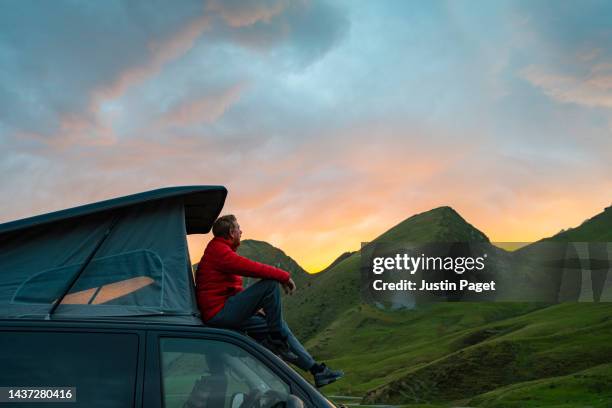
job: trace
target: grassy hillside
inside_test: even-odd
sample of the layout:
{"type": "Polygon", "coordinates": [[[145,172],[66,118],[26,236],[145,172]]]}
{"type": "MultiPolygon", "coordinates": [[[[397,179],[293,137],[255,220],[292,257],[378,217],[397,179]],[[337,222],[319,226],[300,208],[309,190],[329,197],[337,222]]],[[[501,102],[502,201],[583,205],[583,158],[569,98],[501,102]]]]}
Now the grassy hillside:
{"type": "Polygon", "coordinates": [[[356,253],[354,252],[356,251],[348,251],[343,253],[338,257],[329,265],[327,267],[317,273],[322,273],[327,271],[333,268],[340,263],[346,259],[356,253]]]}
{"type": "Polygon", "coordinates": [[[612,276],[607,277],[612,266],[607,245],[612,239],[612,207],[608,207],[602,212],[584,222],[578,227],[569,229],[516,250],[512,255],[516,266],[514,273],[521,275],[525,287],[522,293],[526,294],[530,292],[540,300],[547,299],[552,302],[565,301],[612,300],[612,276]]]}
{"type": "MultiPolygon", "coordinates": [[[[425,344],[409,346],[401,354],[396,352],[407,365],[403,372],[390,381],[367,392],[365,400],[370,402],[401,403],[464,401],[472,398],[474,402],[483,401],[490,397],[475,398],[479,395],[505,386],[547,378],[566,376],[603,364],[609,364],[612,352],[612,304],[578,304],[572,303],[552,306],[462,330],[458,330],[442,336],[431,336],[425,344]],[[414,355],[418,357],[426,361],[415,360],[414,355]]],[[[482,304],[454,304],[451,315],[460,311],[474,315],[481,314],[482,304]]],[[[412,323],[411,330],[421,331],[420,325],[412,323]]],[[[518,310],[519,305],[504,305],[510,309],[518,310]]],[[[500,304],[489,304],[495,309],[500,304]]],[[[403,331],[397,326],[397,332],[403,331]]],[[[428,310],[426,319],[430,318],[428,310]]]]}
{"type": "Polygon", "coordinates": [[[284,303],[286,319],[295,335],[303,341],[313,336],[335,320],[345,311],[360,302],[359,285],[359,271],[361,258],[359,254],[354,254],[326,272],[315,275],[310,286],[302,287],[291,297],[285,297],[284,303]]]}
{"type": "MultiPolygon", "coordinates": [[[[537,304],[504,303],[488,305],[494,309],[515,310],[519,315],[508,318],[501,318],[486,324],[435,339],[423,347],[412,347],[411,354],[427,360],[423,363],[400,357],[407,364],[406,372],[387,382],[368,391],[364,400],[370,402],[418,402],[429,401],[442,402],[455,401],[466,405],[491,407],[582,406],[611,406],[610,387],[605,387],[612,375],[612,303],[564,303],[521,314],[521,308],[533,306],[537,308],[537,304]]],[[[612,229],[612,212],[609,208],[600,214],[588,220],[578,227],[561,233],[548,239],[552,241],[610,241],[612,229]]],[[[441,307],[453,307],[443,314],[449,318],[461,311],[474,317],[483,314],[483,304],[454,304],[450,305],[435,305],[432,309],[415,311],[415,316],[423,312],[430,321],[433,311],[441,307]]],[[[402,324],[397,324],[393,332],[403,332],[402,324]]],[[[414,323],[409,325],[412,330],[419,330],[418,325],[414,323]]]]}
{"type": "Polygon", "coordinates": [[[594,408],[609,408],[612,400],[612,364],[604,364],[568,375],[547,378],[519,383],[497,389],[474,398],[470,401],[470,405],[488,408],[533,408],[546,406],[550,407],[567,408],[585,407],[594,408]]]}
{"type": "MultiPolygon", "coordinates": [[[[360,252],[356,252],[336,263],[321,273],[315,275],[311,285],[298,291],[295,295],[285,301],[287,320],[295,334],[302,339],[310,339],[329,325],[350,309],[361,303],[360,286],[360,278],[361,256],[360,252]]],[[[470,241],[488,242],[488,238],[481,232],[468,223],[450,207],[441,207],[410,217],[376,238],[372,242],[387,242],[400,243],[470,241]]]]}
{"type": "Polygon", "coordinates": [[[612,206],[605,208],[604,211],[589,219],[583,222],[580,226],[563,231],[548,239],[554,241],[579,242],[612,242],[612,206]]]}
{"type": "MultiPolygon", "coordinates": [[[[513,305],[486,303],[439,303],[424,306],[416,310],[407,310],[390,312],[381,310],[368,305],[360,305],[348,311],[331,325],[306,343],[307,347],[316,356],[346,370],[347,374],[345,379],[327,388],[326,392],[333,394],[363,395],[370,390],[384,386],[401,377],[414,368],[422,366],[463,348],[502,333],[503,328],[487,329],[487,325],[502,320],[524,314],[537,309],[538,305],[513,305]]],[[[380,397],[370,399],[380,401],[380,397]]]]}

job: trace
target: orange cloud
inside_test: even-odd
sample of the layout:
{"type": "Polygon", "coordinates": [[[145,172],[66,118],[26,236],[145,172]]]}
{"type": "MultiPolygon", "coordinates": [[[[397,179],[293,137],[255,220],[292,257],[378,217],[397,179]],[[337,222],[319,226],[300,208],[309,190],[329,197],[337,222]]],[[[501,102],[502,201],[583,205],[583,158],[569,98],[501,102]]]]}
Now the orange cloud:
{"type": "Polygon", "coordinates": [[[611,64],[600,64],[592,67],[588,76],[582,77],[553,73],[550,72],[541,67],[531,66],[522,71],[521,75],[532,84],[540,89],[551,98],[561,102],[578,104],[593,107],[597,107],[612,108],[612,68],[611,64]]]}
{"type": "Polygon", "coordinates": [[[212,28],[212,15],[216,13],[220,14],[227,24],[233,27],[242,27],[251,25],[260,21],[269,22],[271,18],[281,13],[285,8],[285,4],[281,2],[276,2],[269,6],[257,3],[239,3],[234,7],[230,7],[225,3],[217,1],[212,1],[207,5],[205,14],[197,18],[167,40],[149,45],[151,56],[146,64],[130,68],[120,74],[118,78],[111,84],[93,92],[91,111],[95,111],[103,100],[116,99],[122,95],[129,87],[142,82],[159,73],[165,64],[181,57],[192,49],[197,39],[212,28]]]}
{"type": "Polygon", "coordinates": [[[248,26],[260,21],[269,22],[274,17],[280,14],[286,7],[286,2],[282,1],[275,1],[270,5],[260,2],[239,2],[233,7],[226,2],[218,0],[213,0],[207,4],[207,11],[211,12],[215,12],[221,15],[228,25],[232,27],[241,27],[248,26]]]}
{"type": "MultiPolygon", "coordinates": [[[[189,52],[201,36],[212,27],[212,15],[218,12],[230,27],[242,27],[254,24],[259,21],[267,22],[286,8],[283,2],[276,2],[268,6],[260,4],[240,4],[235,7],[229,7],[225,4],[214,1],[208,4],[205,15],[196,18],[179,31],[164,41],[149,44],[150,58],[143,64],[129,68],[119,74],[113,82],[92,91],[89,106],[85,114],[80,117],[70,114],[62,118],[59,132],[51,138],[40,138],[60,146],[75,144],[91,145],[96,144],[105,145],[117,140],[109,125],[103,124],[100,115],[100,106],[106,101],[118,99],[131,87],[142,83],[158,74],[166,64],[180,58],[189,52]]],[[[209,123],[219,118],[231,104],[238,100],[244,84],[238,84],[226,91],[198,99],[184,102],[173,109],[163,119],[168,123],[188,124],[198,121],[209,123]]]]}
{"type": "Polygon", "coordinates": [[[115,99],[119,98],[129,87],[142,82],[149,78],[154,76],[160,72],[164,65],[186,54],[194,45],[197,39],[206,31],[210,29],[210,18],[207,14],[196,19],[165,41],[157,43],[152,43],[148,46],[152,54],[147,63],[127,69],[118,76],[112,84],[98,89],[93,92],[90,110],[95,112],[104,100],[115,99]]]}
{"type": "Polygon", "coordinates": [[[100,106],[105,101],[119,98],[128,88],[156,75],[163,67],[167,63],[187,53],[193,46],[195,42],[210,25],[208,15],[196,19],[166,41],[150,44],[151,56],[148,62],[142,65],[130,68],[120,74],[112,84],[94,90],[90,98],[89,106],[85,113],[79,115],[71,113],[63,115],[60,120],[60,126],[56,133],[50,137],[34,134],[26,135],[43,141],[57,148],[64,148],[75,144],[88,146],[97,145],[106,145],[114,143],[117,139],[110,125],[104,123],[100,116],[100,106]]]}
{"type": "Polygon", "coordinates": [[[51,135],[45,135],[37,133],[27,132],[16,132],[16,137],[37,140],[52,148],[61,150],[75,146],[109,146],[117,143],[117,138],[111,127],[105,125],[95,117],[88,117],[72,114],[61,115],[58,129],[51,135]]]}
{"type": "Polygon", "coordinates": [[[163,123],[184,125],[194,123],[212,123],[221,117],[229,107],[238,100],[244,87],[244,84],[238,84],[219,92],[215,92],[195,100],[184,101],[173,108],[161,118],[160,122],[163,123]]]}

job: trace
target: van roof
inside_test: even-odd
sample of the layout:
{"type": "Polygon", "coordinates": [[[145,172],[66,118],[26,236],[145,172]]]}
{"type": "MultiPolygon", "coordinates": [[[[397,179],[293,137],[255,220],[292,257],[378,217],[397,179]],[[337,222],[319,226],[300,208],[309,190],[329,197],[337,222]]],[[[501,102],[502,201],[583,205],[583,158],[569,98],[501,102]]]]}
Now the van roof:
{"type": "Polygon", "coordinates": [[[199,318],[186,234],[207,233],[222,209],[227,193],[224,186],[184,186],[166,188],[130,195],[10,222],[0,225],[0,317],[21,318],[124,318],[137,316],[141,319],[171,322],[198,323],[199,318]]]}
{"type": "Polygon", "coordinates": [[[196,186],[184,186],[163,188],[110,199],[89,204],[48,213],[0,224],[0,234],[11,232],[54,222],[66,220],[96,213],[128,207],[159,200],[170,198],[177,198],[182,196],[185,208],[185,221],[187,234],[202,233],[209,233],[212,224],[223,207],[228,190],[223,186],[213,185],[198,185],[196,186]]]}

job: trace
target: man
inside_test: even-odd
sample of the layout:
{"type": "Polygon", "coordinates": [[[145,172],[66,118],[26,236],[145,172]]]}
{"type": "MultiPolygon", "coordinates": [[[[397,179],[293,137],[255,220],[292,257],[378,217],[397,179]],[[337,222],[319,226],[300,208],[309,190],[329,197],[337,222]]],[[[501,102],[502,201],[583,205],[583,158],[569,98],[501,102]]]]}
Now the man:
{"type": "Polygon", "coordinates": [[[196,273],[196,285],[198,305],[205,323],[213,326],[245,331],[281,357],[303,369],[312,373],[317,387],[322,387],[342,377],[344,372],[329,369],[324,363],[318,364],[295,337],[290,330],[282,317],[280,286],[290,295],[296,290],[296,286],[289,273],[278,268],[250,260],[237,254],[236,250],[239,245],[242,232],[235,216],[226,215],[216,219],[212,229],[214,237],[206,247],[196,273]],[[242,275],[262,279],[246,289],[242,287],[242,275]]]}

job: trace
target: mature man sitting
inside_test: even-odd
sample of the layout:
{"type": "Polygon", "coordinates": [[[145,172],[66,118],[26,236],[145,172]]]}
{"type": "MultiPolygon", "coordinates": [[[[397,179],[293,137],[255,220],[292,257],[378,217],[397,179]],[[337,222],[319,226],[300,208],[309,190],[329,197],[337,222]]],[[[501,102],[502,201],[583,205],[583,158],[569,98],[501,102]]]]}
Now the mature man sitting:
{"type": "Polygon", "coordinates": [[[242,233],[235,216],[227,214],[217,219],[212,228],[214,237],[207,245],[196,273],[196,285],[198,305],[203,319],[207,325],[244,331],[284,359],[311,373],[318,388],[335,381],[344,375],[342,371],[332,370],[323,363],[318,364],[292,333],[282,317],[280,286],[290,295],[296,290],[296,286],[289,273],[281,269],[247,259],[236,253],[242,233]],[[242,275],[262,279],[245,289],[243,287],[242,275]]]}

